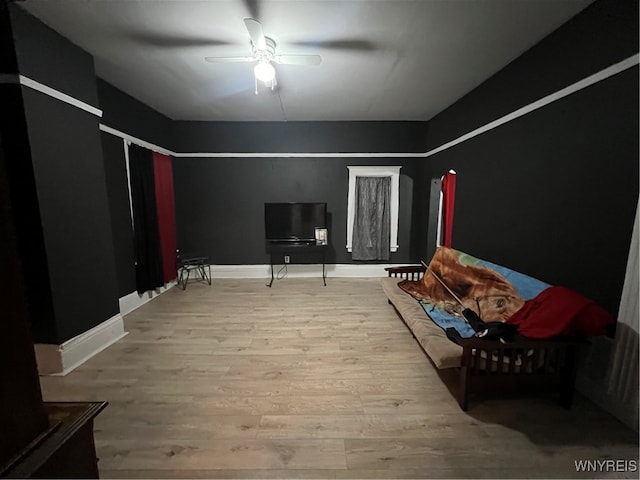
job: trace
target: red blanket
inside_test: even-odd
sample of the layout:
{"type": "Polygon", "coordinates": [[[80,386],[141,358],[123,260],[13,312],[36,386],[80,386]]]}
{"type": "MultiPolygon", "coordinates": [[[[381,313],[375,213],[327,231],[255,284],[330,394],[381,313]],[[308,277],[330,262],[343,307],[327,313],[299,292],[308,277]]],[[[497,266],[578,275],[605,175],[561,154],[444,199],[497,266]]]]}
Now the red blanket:
{"type": "Polygon", "coordinates": [[[580,333],[586,336],[604,335],[606,326],[615,322],[612,316],[596,303],[567,288],[558,286],[553,286],[544,290],[534,298],[526,301],[524,306],[508,319],[507,323],[519,325],[518,333],[528,338],[541,339],[576,333],[580,333]]]}

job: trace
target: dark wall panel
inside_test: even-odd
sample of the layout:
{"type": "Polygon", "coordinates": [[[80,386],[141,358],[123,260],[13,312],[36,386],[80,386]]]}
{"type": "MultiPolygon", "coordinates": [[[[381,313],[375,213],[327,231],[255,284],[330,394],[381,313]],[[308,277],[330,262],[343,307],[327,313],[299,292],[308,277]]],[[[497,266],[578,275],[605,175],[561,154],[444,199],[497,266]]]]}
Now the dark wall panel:
{"type": "Polygon", "coordinates": [[[264,202],[328,202],[330,252],[327,257],[327,263],[351,263],[351,256],[346,250],[346,225],[348,182],[348,165],[401,165],[399,251],[392,255],[391,262],[408,262],[414,254],[421,255],[421,246],[412,245],[412,240],[420,237],[414,230],[421,231],[426,206],[413,204],[415,198],[421,198],[422,162],[414,159],[274,158],[238,158],[222,159],[200,158],[182,158],[174,160],[174,174],[178,239],[178,246],[182,252],[202,253],[210,256],[213,264],[261,264],[268,263],[264,242],[264,202]]]}
{"type": "Polygon", "coordinates": [[[638,52],[638,1],[598,0],[528,51],[436,117],[437,121],[430,123],[427,151],[486,124],[627,58],[638,52]]]}
{"type": "Polygon", "coordinates": [[[13,36],[13,32],[10,17],[9,8],[7,2],[0,2],[0,72],[4,73],[15,74],[18,72],[17,58],[16,56],[13,36]]]}
{"type": "Polygon", "coordinates": [[[136,290],[135,275],[135,256],[127,174],[123,140],[110,134],[102,132],[101,137],[110,214],[113,239],[116,272],[118,281],[118,296],[122,297],[136,290]]]}
{"type": "Polygon", "coordinates": [[[106,82],[98,77],[97,82],[98,95],[103,113],[101,123],[105,125],[137,138],[175,152],[175,144],[173,130],[173,121],[106,82]]]}
{"type": "Polygon", "coordinates": [[[58,335],[56,343],[61,343],[107,320],[119,312],[113,243],[104,168],[97,117],[24,87],[23,95],[45,242],[58,335]]]}
{"type": "Polygon", "coordinates": [[[424,152],[426,146],[427,122],[230,122],[200,122],[176,121],[174,125],[176,136],[179,140],[176,152],[240,152],[255,153],[274,152],[279,153],[302,152],[310,153],[341,152],[424,152]]]}
{"type": "Polygon", "coordinates": [[[22,98],[22,88],[18,85],[0,85],[0,128],[3,138],[7,174],[9,182],[12,206],[21,260],[21,268],[23,272],[31,326],[34,340],[44,343],[53,343],[57,338],[57,330],[54,319],[53,304],[45,246],[33,166],[31,160],[31,155],[27,125],[22,98]]]}
{"type": "Polygon", "coordinates": [[[549,282],[570,287],[597,301],[611,312],[616,314],[621,292],[638,195],[638,101],[638,68],[635,67],[518,119],[429,158],[431,172],[442,172],[453,167],[458,173],[453,240],[453,246],[474,255],[506,265],[549,282]]]}
{"type": "Polygon", "coordinates": [[[15,5],[10,5],[10,10],[15,40],[15,47],[18,59],[18,67],[21,74],[82,101],[94,107],[98,107],[98,98],[96,86],[94,65],[92,56],[75,45],[20,8],[15,5]]]}

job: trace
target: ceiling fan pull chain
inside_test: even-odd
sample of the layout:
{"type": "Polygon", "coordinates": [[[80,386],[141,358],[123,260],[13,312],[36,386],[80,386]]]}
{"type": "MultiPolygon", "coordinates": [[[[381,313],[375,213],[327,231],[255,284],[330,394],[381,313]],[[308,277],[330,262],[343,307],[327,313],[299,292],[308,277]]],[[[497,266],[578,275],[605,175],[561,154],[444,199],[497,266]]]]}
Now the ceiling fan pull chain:
{"type": "Polygon", "coordinates": [[[255,95],[258,95],[259,91],[258,93],[258,81],[256,77],[254,77],[255,87],[255,95]]]}

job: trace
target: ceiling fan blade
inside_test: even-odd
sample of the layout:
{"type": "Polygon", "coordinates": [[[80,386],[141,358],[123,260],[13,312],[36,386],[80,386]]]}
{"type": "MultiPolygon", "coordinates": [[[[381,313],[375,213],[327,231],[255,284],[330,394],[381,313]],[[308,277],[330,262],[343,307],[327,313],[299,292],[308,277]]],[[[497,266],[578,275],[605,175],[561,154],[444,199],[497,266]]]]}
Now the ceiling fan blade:
{"type": "Polygon", "coordinates": [[[245,18],[244,22],[250,37],[257,50],[266,50],[266,46],[267,48],[265,37],[263,33],[262,25],[257,20],[250,18],[245,18]]]}
{"type": "Polygon", "coordinates": [[[207,46],[207,47],[233,45],[229,41],[217,38],[211,38],[204,36],[199,36],[187,34],[181,35],[176,35],[168,33],[154,32],[132,32],[122,32],[121,35],[137,43],[152,47],[169,48],[183,48],[207,46]]]}
{"type": "Polygon", "coordinates": [[[212,63],[223,63],[244,62],[250,62],[255,61],[255,58],[251,56],[238,56],[234,57],[205,57],[205,61],[212,63]]]}
{"type": "Polygon", "coordinates": [[[321,55],[277,55],[274,57],[274,61],[279,64],[300,65],[307,65],[311,66],[316,65],[320,65],[322,60],[321,55]]]}
{"type": "Polygon", "coordinates": [[[253,18],[261,18],[260,11],[260,4],[261,0],[244,0],[243,2],[248,11],[249,16],[253,18]]]}
{"type": "Polygon", "coordinates": [[[293,45],[307,47],[341,50],[364,51],[375,51],[381,48],[375,43],[368,40],[349,38],[344,38],[342,39],[311,41],[302,41],[290,43],[293,45]]]}

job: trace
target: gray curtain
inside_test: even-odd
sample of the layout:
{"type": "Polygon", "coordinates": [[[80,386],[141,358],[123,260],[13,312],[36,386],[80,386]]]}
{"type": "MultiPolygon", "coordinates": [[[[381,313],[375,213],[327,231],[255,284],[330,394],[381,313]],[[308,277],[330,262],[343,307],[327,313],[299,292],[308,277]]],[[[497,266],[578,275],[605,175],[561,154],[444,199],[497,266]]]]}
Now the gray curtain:
{"type": "Polygon", "coordinates": [[[390,205],[391,177],[356,177],[354,220],[352,242],[352,260],[389,260],[390,254],[390,205]]]}

